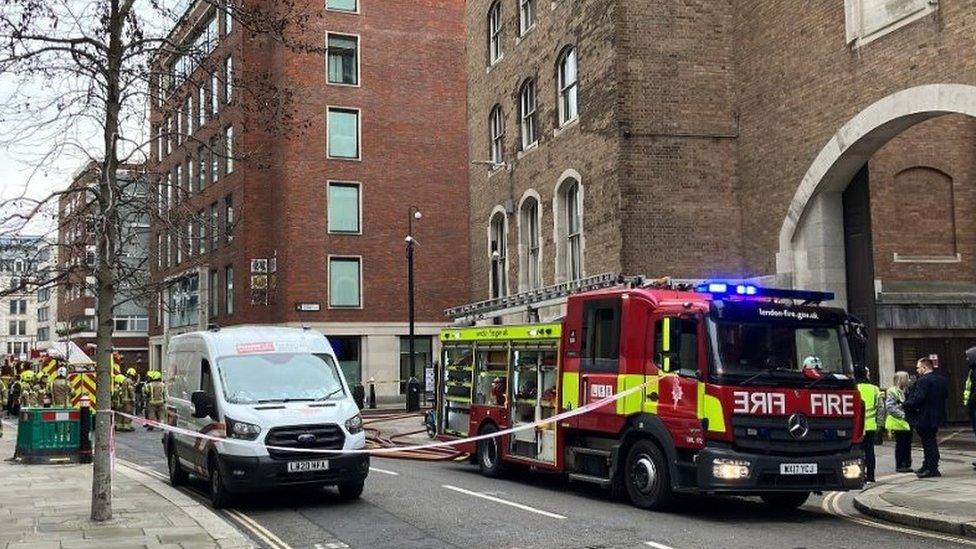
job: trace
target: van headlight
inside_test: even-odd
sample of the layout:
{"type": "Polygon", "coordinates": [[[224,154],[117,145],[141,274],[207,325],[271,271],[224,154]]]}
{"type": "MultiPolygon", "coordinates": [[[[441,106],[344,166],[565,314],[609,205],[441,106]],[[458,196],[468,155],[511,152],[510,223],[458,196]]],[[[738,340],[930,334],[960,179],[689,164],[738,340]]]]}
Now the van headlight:
{"type": "Polygon", "coordinates": [[[257,425],[239,421],[236,421],[230,418],[225,418],[227,430],[227,435],[232,438],[243,440],[255,440],[261,432],[261,428],[257,425]]]}
{"type": "Polygon", "coordinates": [[[855,480],[861,478],[863,474],[863,461],[860,459],[846,460],[842,464],[842,473],[844,478],[850,480],[855,480]]]}
{"type": "Polygon", "coordinates": [[[713,462],[713,476],[718,479],[729,480],[740,480],[750,477],[750,462],[747,461],[721,458],[716,458],[713,462]]]}
{"type": "Polygon", "coordinates": [[[357,434],[363,431],[363,420],[361,415],[358,412],[356,415],[346,420],[345,425],[346,430],[351,434],[357,434]]]}

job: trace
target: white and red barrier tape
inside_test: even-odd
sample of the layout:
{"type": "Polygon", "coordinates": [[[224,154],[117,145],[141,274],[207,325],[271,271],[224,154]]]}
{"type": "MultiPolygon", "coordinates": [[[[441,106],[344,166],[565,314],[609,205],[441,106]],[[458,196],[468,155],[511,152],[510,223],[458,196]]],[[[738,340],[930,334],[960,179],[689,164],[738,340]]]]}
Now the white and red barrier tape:
{"type": "Polygon", "coordinates": [[[644,383],[608,397],[539,421],[485,434],[455,440],[434,442],[420,445],[384,448],[340,450],[285,447],[266,445],[259,442],[213,436],[136,416],[116,411],[117,415],[128,418],[139,424],[152,426],[175,433],[195,438],[228,444],[253,447],[260,446],[269,450],[307,454],[346,455],[381,455],[437,448],[445,448],[511,434],[536,428],[588,413],[645,389],[650,383],[644,383]]]}

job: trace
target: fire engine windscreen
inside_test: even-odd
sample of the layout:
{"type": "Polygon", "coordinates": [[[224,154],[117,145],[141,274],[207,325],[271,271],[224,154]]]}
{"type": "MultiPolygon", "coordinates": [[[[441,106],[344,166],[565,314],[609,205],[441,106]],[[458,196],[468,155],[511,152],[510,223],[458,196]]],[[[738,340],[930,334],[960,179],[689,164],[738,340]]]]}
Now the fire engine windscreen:
{"type": "Polygon", "coordinates": [[[314,401],[344,397],[345,393],[337,367],[330,356],[313,354],[283,354],[273,354],[237,356],[220,359],[218,368],[227,402],[238,404],[252,404],[272,402],[314,401]]]}
{"type": "Polygon", "coordinates": [[[815,365],[824,374],[838,374],[849,376],[853,373],[848,345],[839,327],[788,325],[715,321],[712,326],[714,342],[717,353],[715,371],[719,374],[733,374],[754,375],[759,372],[800,372],[806,366],[815,365]]]}

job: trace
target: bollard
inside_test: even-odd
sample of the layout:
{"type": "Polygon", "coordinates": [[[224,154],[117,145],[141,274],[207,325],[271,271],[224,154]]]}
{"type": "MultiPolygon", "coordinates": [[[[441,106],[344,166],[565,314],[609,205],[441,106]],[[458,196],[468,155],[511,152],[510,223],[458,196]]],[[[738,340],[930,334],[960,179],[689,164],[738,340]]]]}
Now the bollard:
{"type": "Polygon", "coordinates": [[[372,380],[370,380],[369,387],[369,394],[368,405],[369,409],[376,409],[376,398],[375,385],[372,380]]]}
{"type": "Polygon", "coordinates": [[[411,412],[416,411],[420,409],[420,393],[421,385],[419,380],[415,377],[411,377],[407,384],[406,411],[411,412]]]}
{"type": "Polygon", "coordinates": [[[352,391],[352,395],[356,404],[361,411],[364,408],[365,390],[362,384],[358,383],[353,387],[352,391]]]}
{"type": "Polygon", "coordinates": [[[83,464],[92,463],[92,456],[91,433],[93,424],[90,409],[90,402],[87,396],[83,395],[80,402],[80,411],[79,424],[80,428],[79,439],[79,462],[83,464]]]}

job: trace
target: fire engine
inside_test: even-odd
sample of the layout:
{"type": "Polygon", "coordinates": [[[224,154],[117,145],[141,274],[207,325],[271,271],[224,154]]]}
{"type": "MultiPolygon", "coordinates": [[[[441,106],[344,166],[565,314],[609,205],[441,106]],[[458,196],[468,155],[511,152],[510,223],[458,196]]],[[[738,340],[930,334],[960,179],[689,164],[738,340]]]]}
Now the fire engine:
{"type": "Polygon", "coordinates": [[[855,357],[864,337],[860,324],[842,309],[823,306],[833,294],[764,288],[749,284],[708,282],[693,286],[603,276],[573,284],[451,309],[446,313],[463,321],[498,318],[565,300],[565,317],[557,322],[448,328],[441,332],[442,354],[437,396],[437,437],[442,440],[457,440],[530,425],[522,430],[459,445],[486,476],[496,477],[514,464],[564,474],[572,481],[599,484],[641,508],[664,509],[676,493],[719,493],[760,496],[766,503],[782,508],[802,506],[812,492],[844,491],[863,487],[862,422],[863,408],[854,379],[855,357]],[[590,411],[552,423],[545,420],[631,390],[635,391],[590,411]]]}

